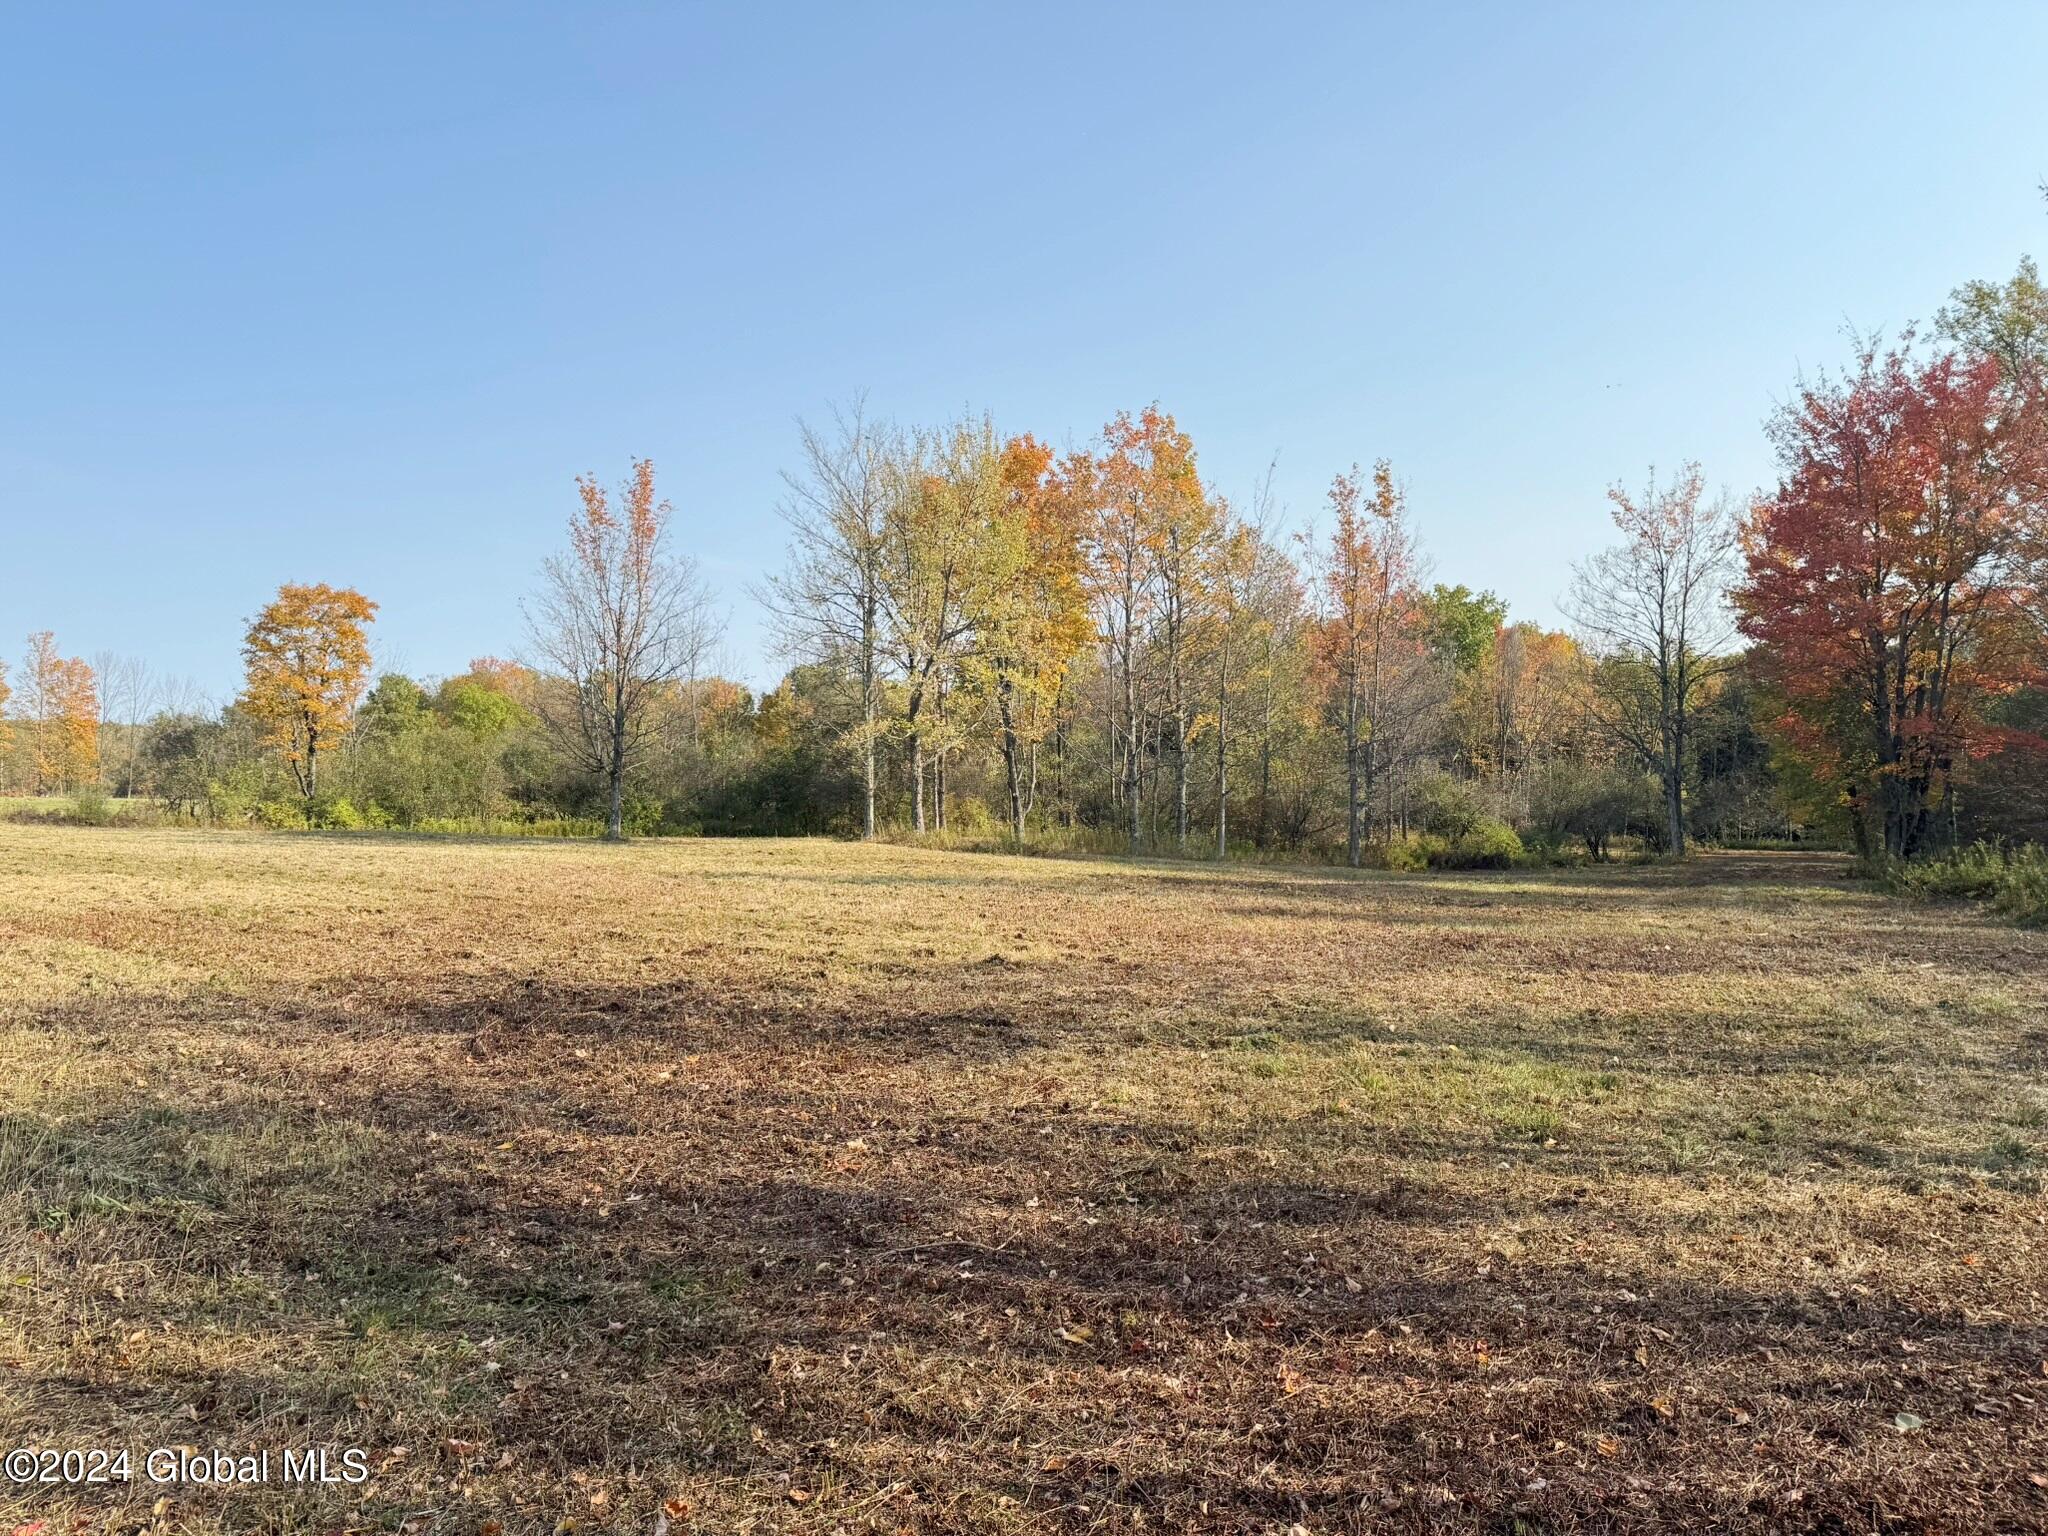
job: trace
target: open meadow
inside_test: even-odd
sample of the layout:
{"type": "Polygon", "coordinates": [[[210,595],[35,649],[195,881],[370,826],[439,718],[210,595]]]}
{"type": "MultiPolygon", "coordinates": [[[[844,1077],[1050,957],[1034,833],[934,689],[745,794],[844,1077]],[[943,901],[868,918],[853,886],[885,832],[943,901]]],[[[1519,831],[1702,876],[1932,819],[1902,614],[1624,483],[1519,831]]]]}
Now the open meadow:
{"type": "Polygon", "coordinates": [[[2048,1527],[2048,1077],[2048,940],[1970,908],[1907,905],[1854,882],[1833,856],[1708,854],[1688,866],[1425,876],[953,854],[819,841],[503,842],[0,826],[0,1441],[133,1450],[135,1482],[105,1489],[0,1487],[13,1519],[63,1530],[763,1531],[1968,1530],[2048,1527]],[[141,1453],[184,1444],[204,1451],[363,1450],[369,1480],[312,1487],[150,1484],[141,1453]]]}

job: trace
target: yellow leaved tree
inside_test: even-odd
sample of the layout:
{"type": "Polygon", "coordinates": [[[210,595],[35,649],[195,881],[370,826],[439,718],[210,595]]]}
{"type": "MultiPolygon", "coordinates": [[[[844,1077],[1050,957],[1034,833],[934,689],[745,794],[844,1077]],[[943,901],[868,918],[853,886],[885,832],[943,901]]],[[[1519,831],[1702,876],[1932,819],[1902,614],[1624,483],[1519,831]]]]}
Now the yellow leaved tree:
{"type": "Polygon", "coordinates": [[[373,621],[377,605],[357,591],[320,584],[285,584],[249,625],[244,644],[246,679],[240,707],[263,725],[268,742],[280,750],[303,797],[317,794],[319,755],[333,748],[346,732],[366,686],[371,660],[365,626],[373,621]]]}
{"type": "Polygon", "coordinates": [[[36,794],[81,788],[95,781],[98,771],[98,700],[93,670],[83,659],[62,657],[50,631],[31,634],[22,672],[22,716],[28,732],[26,745],[31,783],[36,794]]]}

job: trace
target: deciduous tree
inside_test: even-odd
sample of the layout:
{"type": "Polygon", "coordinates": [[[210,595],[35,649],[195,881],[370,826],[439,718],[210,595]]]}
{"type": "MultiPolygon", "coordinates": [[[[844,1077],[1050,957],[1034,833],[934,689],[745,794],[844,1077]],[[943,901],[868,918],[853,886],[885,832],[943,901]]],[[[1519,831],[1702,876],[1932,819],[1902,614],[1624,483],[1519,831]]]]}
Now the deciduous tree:
{"type": "Polygon", "coordinates": [[[829,433],[800,422],[802,469],[784,476],[789,492],[780,509],[791,538],[785,569],[769,580],[764,594],[785,653],[812,663],[849,667],[858,682],[861,713],[858,738],[863,774],[862,836],[872,839],[876,830],[877,749],[880,735],[884,644],[884,561],[892,498],[904,490],[899,435],[867,419],[861,401],[837,413],[829,433]]]}
{"type": "Polygon", "coordinates": [[[77,788],[93,781],[97,777],[99,710],[94,672],[83,659],[62,657],[49,630],[31,634],[21,676],[20,714],[28,738],[26,744],[33,787],[37,793],[77,788]]]}
{"type": "Polygon", "coordinates": [[[969,617],[974,636],[967,672],[976,687],[994,701],[1013,837],[1021,841],[1037,792],[1037,749],[1052,730],[1071,664],[1092,633],[1082,579],[1082,503],[1049,449],[1027,434],[1004,444],[1000,467],[1006,498],[983,544],[986,567],[974,587],[976,601],[969,617]]]}
{"type": "Polygon", "coordinates": [[[1410,600],[1416,553],[1405,522],[1405,500],[1385,459],[1374,465],[1371,498],[1366,497],[1363,477],[1357,466],[1335,478],[1329,493],[1332,525],[1318,558],[1322,606],[1316,639],[1344,761],[1346,849],[1350,866],[1360,866],[1365,823],[1376,774],[1375,750],[1394,637],[1402,622],[1402,606],[1410,600]]]}
{"type": "Polygon", "coordinates": [[[1122,412],[1104,429],[1101,451],[1093,459],[1072,461],[1075,475],[1089,475],[1094,513],[1088,524],[1089,590],[1117,698],[1114,733],[1119,799],[1131,852],[1142,846],[1142,778],[1152,706],[1154,634],[1163,603],[1163,574],[1171,530],[1201,492],[1191,439],[1155,403],[1135,417],[1122,412]]]}
{"type": "Polygon", "coordinates": [[[1715,677],[1726,664],[1725,649],[1733,633],[1724,598],[1735,552],[1735,517],[1724,499],[1707,500],[1699,465],[1687,464],[1673,483],[1660,488],[1653,474],[1640,498],[1615,485],[1607,495],[1622,542],[1575,566],[1573,583],[1564,604],[1595,664],[1588,699],[1596,723],[1658,778],[1663,796],[1666,847],[1676,855],[1686,852],[1685,790],[1695,718],[1715,677]]]}
{"type": "Polygon", "coordinates": [[[1998,360],[1943,354],[1917,361],[1909,335],[1886,353],[1866,343],[1852,372],[1808,385],[1772,424],[1782,472],[1776,490],[1756,501],[1744,530],[1746,580],[1737,595],[1743,631],[1758,643],[1754,666],[1787,704],[1777,724],[1819,777],[1839,788],[1863,851],[1909,858],[1927,846],[1931,813],[1947,791],[1960,759],[1993,743],[1985,713],[1992,700],[2041,674],[2040,637],[2027,612],[2037,595],[2029,554],[2043,527],[2042,430],[2030,397],[2005,389],[1998,360]]]}
{"type": "Polygon", "coordinates": [[[929,747],[937,766],[951,741],[944,733],[943,698],[971,631],[978,584],[986,579],[986,541],[1006,502],[1000,449],[990,421],[965,419],[910,445],[887,506],[882,551],[882,607],[890,658],[903,680],[905,692],[905,738],[912,793],[913,830],[927,831],[926,768],[929,747]]]}
{"type": "Polygon", "coordinates": [[[368,680],[371,658],[365,626],[374,621],[377,605],[355,590],[322,584],[285,584],[250,623],[244,641],[245,683],[240,705],[263,726],[267,741],[280,751],[302,796],[310,798],[318,792],[320,757],[341,743],[368,680]]]}
{"type": "Polygon", "coordinates": [[[547,675],[536,697],[538,715],[562,750],[602,783],[606,807],[606,837],[615,841],[624,837],[624,787],[648,747],[656,704],[666,688],[700,671],[720,629],[693,560],[671,549],[672,505],[657,496],[653,461],[635,458],[615,504],[593,474],[577,477],[580,507],[568,523],[569,548],[544,562],[540,587],[525,610],[537,670],[547,675]]]}

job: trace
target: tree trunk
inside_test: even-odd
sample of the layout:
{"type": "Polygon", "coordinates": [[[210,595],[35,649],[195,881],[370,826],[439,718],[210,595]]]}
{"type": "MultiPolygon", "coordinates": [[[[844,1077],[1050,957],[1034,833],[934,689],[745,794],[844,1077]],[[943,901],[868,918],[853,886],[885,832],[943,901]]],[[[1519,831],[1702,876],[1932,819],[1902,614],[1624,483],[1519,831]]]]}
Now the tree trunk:
{"type": "Polygon", "coordinates": [[[1345,727],[1347,848],[1347,862],[1351,868],[1360,868],[1361,858],[1360,816],[1361,812],[1361,791],[1359,767],[1360,749],[1356,669],[1354,662],[1347,680],[1345,727]]]}
{"type": "Polygon", "coordinates": [[[912,669],[909,674],[912,680],[911,692],[907,704],[907,719],[908,731],[907,748],[909,771],[913,792],[913,831],[920,836],[926,832],[924,752],[920,722],[927,679],[919,675],[912,669]]]}
{"type": "Polygon", "coordinates": [[[1358,749],[1355,743],[1347,749],[1347,862],[1351,868],[1359,868],[1361,864],[1361,786],[1358,762],[1358,749]]]}
{"type": "Polygon", "coordinates": [[[922,738],[916,728],[914,715],[908,739],[908,748],[910,775],[913,786],[913,831],[921,836],[926,830],[925,805],[925,777],[922,738]]]}
{"type": "Polygon", "coordinates": [[[1190,776],[1187,745],[1187,722],[1184,708],[1175,711],[1176,808],[1175,827],[1176,845],[1182,852],[1186,852],[1189,830],[1189,798],[1190,776]]]}
{"type": "Polygon", "coordinates": [[[877,709],[875,617],[872,602],[864,605],[863,622],[862,683],[864,722],[864,783],[863,838],[871,841],[876,835],[876,790],[877,768],[876,725],[877,709]]]}
{"type": "Polygon", "coordinates": [[[1018,759],[1018,742],[1013,719],[1010,682],[1006,676],[998,683],[997,700],[1001,724],[1001,746],[1006,772],[1011,811],[1012,837],[1021,844],[1024,837],[1024,798],[1018,759]]]}
{"type": "Polygon", "coordinates": [[[1227,816],[1228,794],[1227,769],[1227,690],[1219,689],[1217,748],[1217,854],[1220,861],[1228,858],[1228,825],[1227,816]]]}
{"type": "Polygon", "coordinates": [[[615,711],[613,727],[611,734],[608,770],[608,801],[606,839],[612,841],[623,841],[623,779],[625,748],[625,720],[623,710],[615,711]]]}
{"type": "Polygon", "coordinates": [[[1139,787],[1139,737],[1134,680],[1127,655],[1124,670],[1124,706],[1127,749],[1124,786],[1128,821],[1128,836],[1129,852],[1134,855],[1140,851],[1141,831],[1139,787]]]}

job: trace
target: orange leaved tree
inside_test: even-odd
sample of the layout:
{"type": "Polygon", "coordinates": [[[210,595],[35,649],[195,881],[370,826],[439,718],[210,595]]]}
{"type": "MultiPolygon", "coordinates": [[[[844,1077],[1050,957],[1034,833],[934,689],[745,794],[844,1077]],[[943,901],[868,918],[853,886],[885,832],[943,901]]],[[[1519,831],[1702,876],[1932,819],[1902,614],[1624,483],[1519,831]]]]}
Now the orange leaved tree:
{"type": "MultiPolygon", "coordinates": [[[[1155,657],[1153,641],[1181,622],[1164,612],[1170,585],[1164,568],[1175,560],[1174,534],[1203,498],[1191,438],[1155,403],[1134,417],[1121,412],[1104,429],[1098,456],[1070,456],[1065,479],[1092,511],[1087,523],[1087,590],[1097,613],[1101,642],[1119,694],[1114,732],[1119,788],[1131,852],[1141,847],[1141,788],[1147,729],[1155,691],[1155,660],[1166,659],[1170,711],[1185,714],[1181,656],[1155,657]]],[[[1191,561],[1182,574],[1193,574],[1191,561]]]]}
{"type": "Polygon", "coordinates": [[[1000,472],[1004,495],[982,537],[982,578],[972,585],[970,620],[974,637],[963,667],[970,685],[994,701],[1007,789],[1012,837],[1021,841],[1036,797],[1038,748],[1055,727],[1069,668],[1092,634],[1083,582],[1082,518],[1086,508],[1047,448],[1029,434],[1011,439],[1001,449],[1000,472]]]}
{"type": "Polygon", "coordinates": [[[1326,544],[1316,556],[1322,605],[1315,644],[1340,738],[1345,766],[1347,862],[1358,868],[1369,800],[1376,777],[1376,738],[1392,647],[1410,601],[1416,556],[1405,518],[1405,499],[1385,459],[1374,464],[1372,496],[1367,500],[1359,467],[1335,478],[1328,496],[1333,521],[1326,544]]]}
{"type": "Polygon", "coordinates": [[[371,661],[365,626],[373,621],[377,605],[357,591],[320,584],[285,584],[249,625],[243,648],[246,678],[240,706],[263,727],[267,741],[281,752],[301,794],[309,799],[317,793],[320,755],[335,748],[347,731],[366,684],[371,661]]]}
{"type": "Polygon", "coordinates": [[[95,780],[98,770],[98,697],[93,669],[82,659],[62,657],[49,630],[30,635],[21,680],[21,718],[26,729],[29,767],[36,793],[75,788],[95,780]]]}

